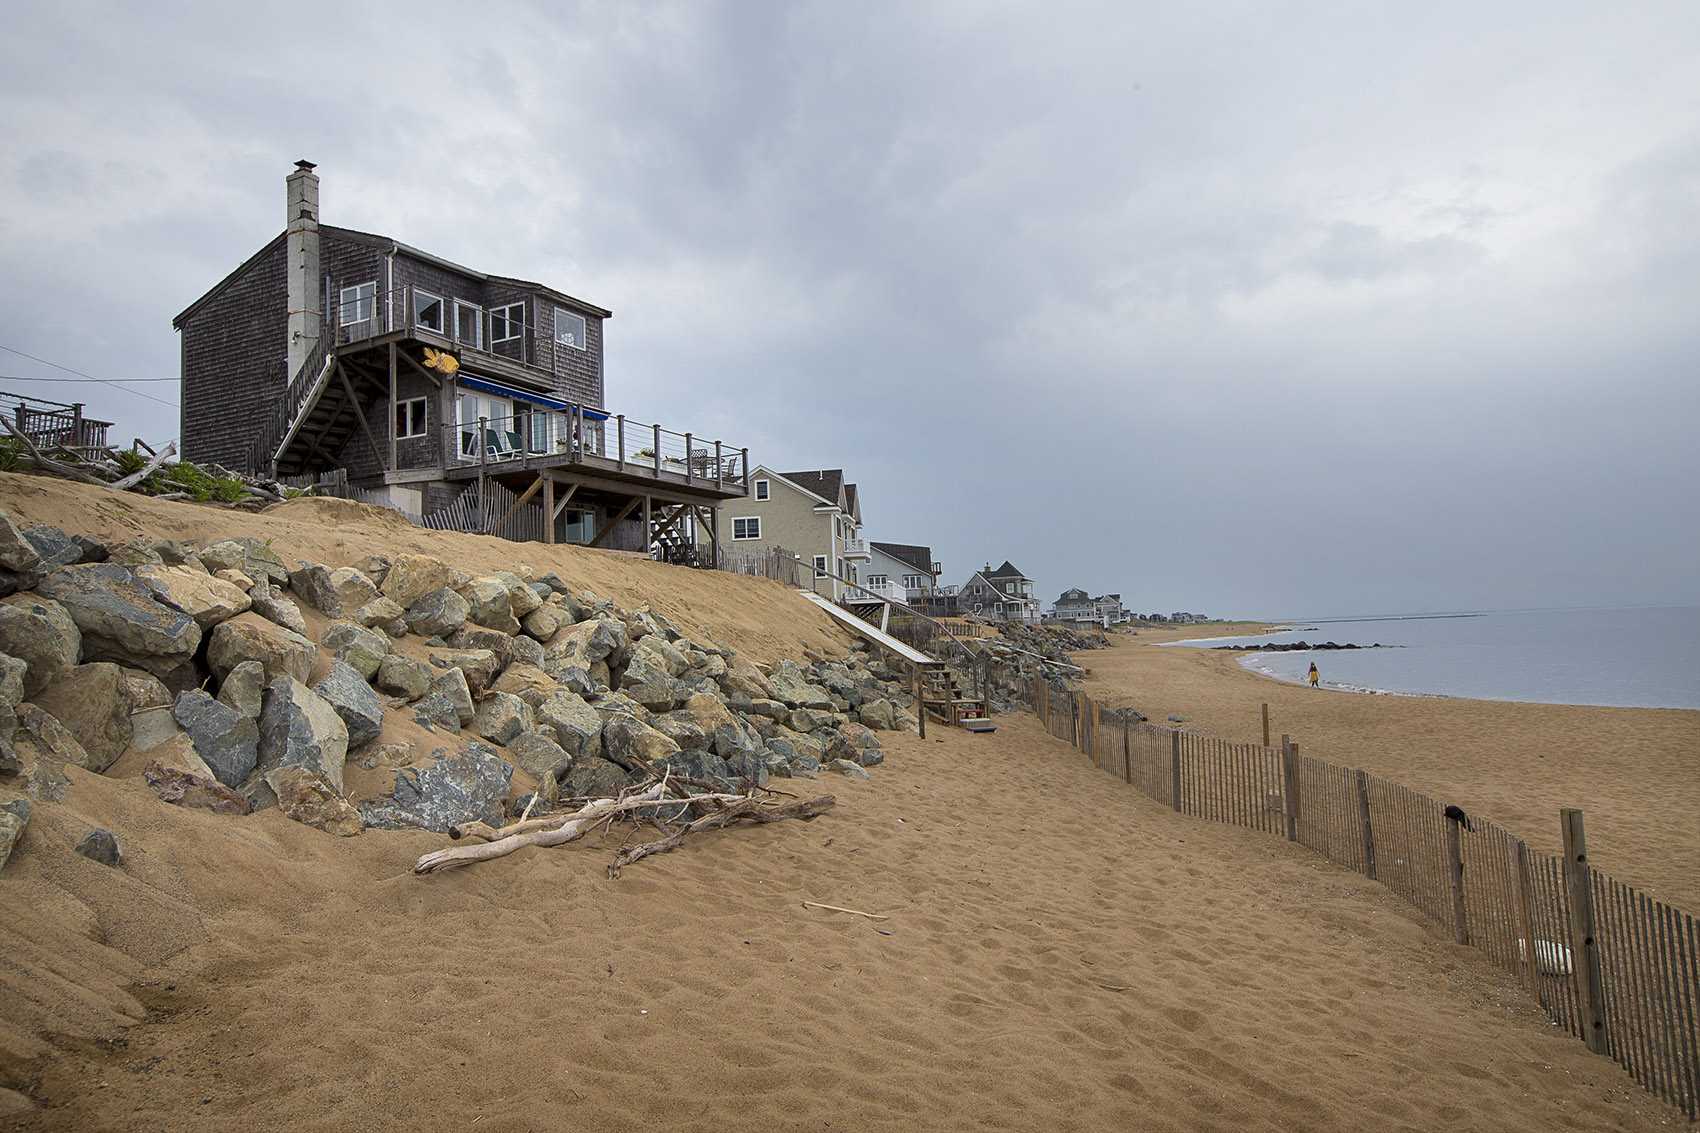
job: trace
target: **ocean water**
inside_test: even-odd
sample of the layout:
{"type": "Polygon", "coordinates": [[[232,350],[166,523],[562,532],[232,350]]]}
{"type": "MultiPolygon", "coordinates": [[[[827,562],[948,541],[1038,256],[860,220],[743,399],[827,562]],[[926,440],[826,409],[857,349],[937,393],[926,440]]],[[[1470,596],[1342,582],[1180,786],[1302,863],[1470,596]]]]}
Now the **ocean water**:
{"type": "Polygon", "coordinates": [[[1242,665],[1289,683],[1303,683],[1314,660],[1325,687],[1359,692],[1583,705],[1700,709],[1700,606],[1647,609],[1494,612],[1459,616],[1386,618],[1306,622],[1272,635],[1194,640],[1171,647],[1329,641],[1387,648],[1348,651],[1314,650],[1246,655],[1242,665]]]}

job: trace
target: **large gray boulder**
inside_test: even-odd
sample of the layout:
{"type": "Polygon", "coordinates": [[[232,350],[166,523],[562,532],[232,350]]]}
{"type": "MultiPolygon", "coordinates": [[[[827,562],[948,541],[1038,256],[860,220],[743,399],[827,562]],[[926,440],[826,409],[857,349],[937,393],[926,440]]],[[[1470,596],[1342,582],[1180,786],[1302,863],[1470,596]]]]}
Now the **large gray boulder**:
{"type": "Polygon", "coordinates": [[[528,731],[520,734],[507,744],[508,753],[520,767],[539,780],[558,780],[568,770],[573,758],[557,744],[538,731],[528,731]]]}
{"type": "Polygon", "coordinates": [[[557,668],[570,667],[589,669],[597,662],[607,660],[610,656],[628,646],[628,636],[624,624],[611,618],[596,618],[561,628],[544,649],[545,669],[552,672],[557,668]]]}
{"type": "Polygon", "coordinates": [[[298,681],[307,680],[319,648],[303,636],[253,612],[248,612],[221,623],[213,630],[207,652],[207,665],[221,682],[238,665],[246,661],[259,661],[269,681],[280,675],[287,675],[298,681]]]}
{"type": "Polygon", "coordinates": [[[0,509],[0,568],[22,575],[35,571],[41,564],[41,557],[8,514],[0,509]]]}
{"type": "Polygon", "coordinates": [[[280,585],[288,585],[289,571],[281,557],[261,540],[251,537],[240,537],[213,544],[199,551],[196,556],[209,571],[234,570],[257,580],[264,578],[280,585]]]}
{"type": "Polygon", "coordinates": [[[382,731],[384,706],[380,696],[357,670],[343,660],[333,660],[330,673],[311,688],[330,705],[346,726],[348,748],[357,747],[377,737],[382,731]]]}
{"type": "Polygon", "coordinates": [[[475,703],[464,671],[457,668],[450,668],[440,675],[434,683],[434,694],[443,697],[452,705],[457,715],[460,727],[465,727],[471,724],[475,713],[475,703]]]}
{"type": "Polygon", "coordinates": [[[536,727],[531,706],[516,696],[505,693],[493,693],[478,703],[471,726],[483,738],[505,746],[517,736],[536,727]]]}
{"type": "Polygon", "coordinates": [[[290,587],[310,605],[331,618],[342,619],[377,597],[378,589],[363,573],[352,567],[327,568],[317,564],[304,564],[301,568],[290,573],[290,587]]]}
{"type": "Polygon", "coordinates": [[[411,702],[425,696],[431,689],[435,674],[428,664],[400,654],[392,654],[383,658],[374,677],[374,683],[380,691],[393,696],[400,696],[411,702]]]}
{"type": "Polygon", "coordinates": [[[393,560],[380,588],[381,594],[405,609],[410,608],[421,598],[430,592],[450,586],[454,580],[455,573],[448,565],[433,557],[416,554],[401,554],[393,560]]]}
{"type": "Polygon", "coordinates": [[[307,626],[297,604],[281,588],[263,579],[249,591],[253,612],[303,637],[307,635],[307,626]]]}
{"type": "Polygon", "coordinates": [[[520,626],[513,613],[508,586],[500,580],[489,576],[481,576],[472,579],[459,589],[459,594],[466,600],[469,610],[468,617],[477,625],[508,634],[518,634],[520,626]]]}
{"type": "Polygon", "coordinates": [[[134,702],[122,669],[112,662],[97,662],[64,669],[44,688],[34,695],[33,701],[60,721],[77,739],[88,755],[88,770],[103,772],[122,755],[131,740],[131,714],[134,702]]]}
{"type": "MultiPolygon", "coordinates": [[[[652,712],[668,712],[688,696],[683,684],[668,673],[667,669],[656,661],[653,654],[643,654],[635,652],[620,679],[620,689],[652,712]]],[[[654,639],[647,637],[642,642],[647,642],[654,639]]]]}
{"type": "Polygon", "coordinates": [[[132,568],[134,577],[149,588],[161,602],[190,616],[204,633],[228,618],[246,611],[252,607],[252,598],[238,586],[200,571],[181,566],[143,565],[132,568]]]}
{"type": "Polygon", "coordinates": [[[547,726],[554,732],[558,742],[575,761],[586,756],[596,756],[602,753],[603,716],[572,692],[560,691],[546,697],[536,706],[536,719],[539,724],[547,726]]]}
{"type": "Polygon", "coordinates": [[[23,679],[25,695],[32,695],[40,690],[60,671],[78,663],[81,658],[82,635],[70,613],[57,602],[34,595],[18,595],[0,602],[0,651],[24,661],[28,667],[23,679]]]}
{"type": "Polygon", "coordinates": [[[246,661],[237,665],[227,673],[219,688],[217,699],[220,703],[251,719],[257,720],[263,707],[263,693],[267,678],[263,665],[257,661],[246,661]]]}
{"type": "Polygon", "coordinates": [[[563,798],[600,798],[617,796],[632,780],[627,773],[613,763],[599,757],[591,756],[575,760],[560,784],[559,795],[563,798]]]}
{"type": "Polygon", "coordinates": [[[370,680],[375,676],[384,658],[392,653],[393,647],[387,636],[352,622],[338,621],[326,626],[319,639],[321,648],[328,650],[333,657],[346,663],[360,673],[363,679],[370,680]]]}
{"type": "Polygon", "coordinates": [[[340,795],[343,789],[343,770],[348,747],[348,729],[332,706],[299,680],[282,673],[268,682],[260,721],[259,765],[244,787],[258,809],[274,804],[277,798],[268,784],[253,782],[281,766],[302,766],[321,774],[340,795]]]}
{"type": "Polygon", "coordinates": [[[680,748],[672,739],[634,717],[622,714],[612,714],[603,727],[604,750],[608,759],[629,771],[641,771],[642,767],[633,757],[653,765],[678,753],[680,748]]]}
{"type": "Polygon", "coordinates": [[[194,685],[193,656],[201,643],[202,631],[193,618],[158,601],[151,591],[122,566],[105,563],[64,566],[48,574],[37,587],[38,595],[60,602],[82,633],[83,660],[110,660],[146,669],[174,688],[194,685]]]}
{"type": "Polygon", "coordinates": [[[422,596],[406,609],[405,621],[411,632],[427,637],[445,637],[460,627],[466,620],[470,611],[467,601],[450,588],[441,587],[422,596]]]}
{"type": "Polygon", "coordinates": [[[442,756],[427,768],[403,768],[397,772],[393,788],[387,794],[360,802],[359,811],[367,826],[382,829],[422,829],[445,833],[456,824],[479,821],[495,826],[502,825],[505,813],[504,802],[511,786],[512,767],[486,745],[473,742],[455,754],[442,756]]]}
{"type": "Polygon", "coordinates": [[[469,649],[431,654],[431,663],[440,669],[455,668],[461,670],[466,676],[468,684],[475,689],[488,689],[504,666],[493,651],[486,649],[469,649]]]}
{"type": "Polygon", "coordinates": [[[184,690],[178,697],[172,709],[173,717],[189,736],[196,753],[218,781],[230,787],[240,787],[257,766],[259,759],[259,728],[256,720],[198,690],[184,690]]]}

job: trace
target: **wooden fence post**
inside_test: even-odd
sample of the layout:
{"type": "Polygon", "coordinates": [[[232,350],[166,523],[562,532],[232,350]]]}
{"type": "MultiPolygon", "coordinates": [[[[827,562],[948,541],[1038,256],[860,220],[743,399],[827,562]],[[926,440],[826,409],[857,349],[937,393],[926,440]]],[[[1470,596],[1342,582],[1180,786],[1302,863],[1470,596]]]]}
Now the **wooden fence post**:
{"type": "Polygon", "coordinates": [[[1297,841],[1297,826],[1299,814],[1298,797],[1298,774],[1296,748],[1287,734],[1282,734],[1280,745],[1282,764],[1283,808],[1288,842],[1297,841]]]}
{"type": "Polygon", "coordinates": [[[1590,867],[1587,858],[1582,810],[1564,807],[1561,811],[1564,852],[1564,872],[1568,891],[1571,921],[1572,953],[1584,1039],[1591,1052],[1607,1054],[1603,983],[1597,940],[1590,867]]]}
{"type": "Polygon", "coordinates": [[[1179,813],[1183,813],[1183,799],[1181,769],[1181,742],[1180,731],[1171,729],[1171,762],[1173,809],[1179,813]]]}
{"type": "Polygon", "coordinates": [[[1531,884],[1526,844],[1518,838],[1516,848],[1515,900],[1519,934],[1523,942],[1524,978],[1538,1004],[1540,1000],[1540,985],[1530,897],[1531,884]]]}
{"type": "Polygon", "coordinates": [[[1262,704],[1262,744],[1265,749],[1269,748],[1271,737],[1270,729],[1269,706],[1267,702],[1262,704]]]}
{"type": "Polygon", "coordinates": [[[1372,881],[1376,879],[1375,855],[1367,787],[1367,773],[1360,768],[1355,774],[1365,876],[1372,881]]]}
{"type": "Polygon", "coordinates": [[[1124,744],[1124,777],[1126,782],[1131,785],[1133,779],[1131,765],[1131,728],[1128,710],[1124,708],[1121,713],[1121,720],[1124,744]]]}
{"type": "Polygon", "coordinates": [[[1448,878],[1452,902],[1456,944],[1470,944],[1464,889],[1464,866],[1461,854],[1461,820],[1448,816],[1446,820],[1446,844],[1448,867],[1448,878]]]}

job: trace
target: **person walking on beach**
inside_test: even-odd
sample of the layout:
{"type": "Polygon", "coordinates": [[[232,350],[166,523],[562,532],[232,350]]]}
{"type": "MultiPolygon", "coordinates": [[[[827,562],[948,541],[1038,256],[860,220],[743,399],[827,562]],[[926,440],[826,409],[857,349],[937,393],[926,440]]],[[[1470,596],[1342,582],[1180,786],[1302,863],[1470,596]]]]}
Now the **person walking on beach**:
{"type": "Polygon", "coordinates": [[[1319,687],[1320,675],[1314,662],[1309,666],[1308,678],[1309,684],[1313,689],[1319,687]]]}

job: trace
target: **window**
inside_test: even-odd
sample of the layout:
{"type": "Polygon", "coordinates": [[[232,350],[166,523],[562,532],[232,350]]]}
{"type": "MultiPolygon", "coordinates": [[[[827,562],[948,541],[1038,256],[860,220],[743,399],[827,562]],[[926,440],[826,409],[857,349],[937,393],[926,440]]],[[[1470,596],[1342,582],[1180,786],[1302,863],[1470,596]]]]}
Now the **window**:
{"type": "Polygon", "coordinates": [[[444,304],[442,298],[416,289],[414,295],[414,317],[415,325],[441,333],[444,328],[444,304]]]}
{"type": "Polygon", "coordinates": [[[554,336],[556,344],[582,350],[586,349],[586,325],[583,317],[558,307],[554,311],[554,336]]]}
{"type": "Polygon", "coordinates": [[[750,517],[734,517],[732,521],[732,536],[734,540],[752,540],[761,538],[760,521],[759,515],[750,517]]]}
{"type": "Polygon", "coordinates": [[[767,501],[770,497],[770,482],[766,479],[758,479],[754,481],[754,499],[757,501],[767,501]]]}
{"type": "Polygon", "coordinates": [[[426,398],[419,398],[400,401],[396,404],[395,434],[398,439],[404,439],[424,436],[426,431],[426,398]]]}
{"type": "Polygon", "coordinates": [[[524,324],[524,302],[518,302],[490,309],[490,333],[492,344],[518,340],[522,337],[524,324]]]}
{"type": "Polygon", "coordinates": [[[508,399],[462,390],[457,399],[460,455],[464,458],[478,461],[482,452],[484,459],[498,459],[513,455],[520,449],[522,440],[517,421],[512,415],[512,406],[508,399]],[[484,419],[482,444],[480,448],[480,418],[484,419]]]}
{"type": "Polygon", "coordinates": [[[904,585],[906,589],[922,589],[925,585],[924,576],[911,574],[904,577],[904,585]]]}
{"type": "Polygon", "coordinates": [[[375,303],[375,282],[367,282],[355,286],[342,288],[340,292],[340,326],[348,326],[369,321],[373,318],[375,303]]]}
{"type": "Polygon", "coordinates": [[[820,579],[827,577],[828,556],[824,555],[816,555],[813,557],[815,578],[820,579]]]}
{"type": "Polygon", "coordinates": [[[869,576],[866,582],[867,587],[871,589],[883,589],[887,584],[887,576],[882,574],[874,574],[869,576]]]}
{"type": "Polygon", "coordinates": [[[454,303],[455,327],[455,340],[476,349],[482,348],[482,311],[478,306],[457,299],[454,303]]]}

